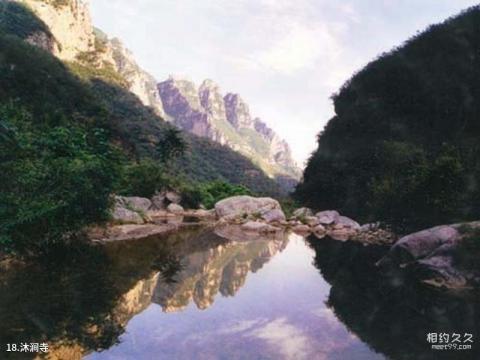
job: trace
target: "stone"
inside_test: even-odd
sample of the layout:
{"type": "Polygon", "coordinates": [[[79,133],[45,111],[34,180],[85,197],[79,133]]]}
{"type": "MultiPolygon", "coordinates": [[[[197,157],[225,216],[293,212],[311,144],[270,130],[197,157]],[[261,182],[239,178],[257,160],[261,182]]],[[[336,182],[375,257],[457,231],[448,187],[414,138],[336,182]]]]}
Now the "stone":
{"type": "Polygon", "coordinates": [[[387,256],[400,264],[404,263],[427,256],[433,253],[436,249],[445,244],[455,244],[460,238],[460,234],[458,230],[452,226],[447,225],[444,225],[417,232],[406,236],[397,241],[392,247],[387,256]]]}
{"type": "Polygon", "coordinates": [[[235,196],[220,201],[215,204],[215,209],[218,217],[220,218],[228,216],[239,216],[256,214],[260,215],[275,209],[281,210],[280,204],[275,200],[271,198],[257,198],[249,196],[235,196]]]}
{"type": "Polygon", "coordinates": [[[151,199],[151,204],[152,202],[151,209],[152,210],[165,210],[167,206],[166,202],[166,198],[164,193],[156,193],[151,199]]]}
{"type": "Polygon", "coordinates": [[[304,217],[313,216],[313,212],[311,209],[304,207],[297,209],[293,212],[292,217],[295,218],[299,218],[304,217]]]}
{"type": "Polygon", "coordinates": [[[265,212],[261,215],[262,219],[269,223],[274,222],[282,222],[286,220],[286,218],[282,210],[278,209],[273,209],[265,212]]]}
{"type": "Polygon", "coordinates": [[[315,214],[315,215],[318,219],[320,224],[325,225],[330,225],[336,222],[340,216],[338,212],[333,210],[329,210],[325,211],[322,211],[315,214]]]}
{"type": "Polygon", "coordinates": [[[329,231],[327,232],[328,236],[335,240],[344,241],[351,239],[351,237],[355,235],[356,232],[349,228],[336,228],[329,231]]]}
{"type": "Polygon", "coordinates": [[[170,203],[179,204],[180,204],[181,200],[181,195],[173,191],[168,191],[165,193],[165,197],[170,203]]]}
{"type": "Polygon", "coordinates": [[[338,216],[337,220],[335,221],[335,225],[338,225],[355,230],[359,230],[360,229],[360,225],[355,221],[345,216],[338,216]]]}
{"type": "Polygon", "coordinates": [[[169,206],[168,204],[167,210],[171,213],[178,214],[182,214],[184,212],[184,208],[181,206],[177,204],[173,203],[172,202],[169,206]]]}
{"type": "Polygon", "coordinates": [[[111,214],[112,218],[113,221],[117,223],[126,224],[143,224],[144,222],[142,216],[138,213],[120,206],[115,206],[111,214]]]}
{"type": "Polygon", "coordinates": [[[140,197],[127,197],[117,196],[116,195],[115,200],[116,205],[138,212],[142,212],[146,213],[151,207],[152,203],[149,199],[140,197]]]}

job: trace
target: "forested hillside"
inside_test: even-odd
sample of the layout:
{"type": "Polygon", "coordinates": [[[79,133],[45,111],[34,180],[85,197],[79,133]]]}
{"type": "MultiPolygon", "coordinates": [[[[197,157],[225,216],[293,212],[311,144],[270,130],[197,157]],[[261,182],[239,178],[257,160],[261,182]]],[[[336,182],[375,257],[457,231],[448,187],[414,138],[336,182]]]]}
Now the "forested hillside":
{"type": "Polygon", "coordinates": [[[141,169],[151,169],[148,181],[155,182],[148,192],[159,190],[161,186],[179,186],[197,201],[201,201],[196,188],[202,182],[217,180],[248,186],[253,193],[276,195],[281,193],[277,185],[246,158],[223,146],[189,134],[183,134],[162,120],[153,109],[144,106],[138,98],[123,87],[123,77],[107,66],[94,67],[87,62],[72,62],[64,63],[47,51],[56,42],[47,27],[25,7],[14,2],[0,1],[0,161],[0,171],[3,175],[0,184],[0,250],[28,248],[32,250],[65,238],[65,233],[70,233],[91,223],[108,219],[111,193],[118,192],[133,196],[138,189],[123,186],[126,179],[139,178],[141,169]]]}
{"type": "Polygon", "coordinates": [[[400,47],[380,56],[355,75],[333,97],[336,114],[319,136],[318,148],[308,162],[303,181],[296,190],[296,197],[305,204],[319,209],[334,208],[366,220],[384,220],[401,227],[419,227],[448,222],[478,218],[480,207],[480,70],[480,8],[476,6],[441,24],[432,26],[400,47]]]}

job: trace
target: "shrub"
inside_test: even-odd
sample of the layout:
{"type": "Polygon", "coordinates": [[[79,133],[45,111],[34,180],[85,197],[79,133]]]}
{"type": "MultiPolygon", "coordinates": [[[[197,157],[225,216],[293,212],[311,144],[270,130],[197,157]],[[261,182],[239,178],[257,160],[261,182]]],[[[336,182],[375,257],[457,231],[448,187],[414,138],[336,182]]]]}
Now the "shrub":
{"type": "Polygon", "coordinates": [[[0,190],[0,242],[5,251],[38,251],[51,244],[66,240],[71,235],[88,224],[108,219],[109,197],[117,171],[117,154],[109,144],[107,135],[103,129],[73,124],[66,119],[56,119],[56,123],[49,123],[45,118],[34,118],[29,112],[11,103],[0,106],[0,117],[4,129],[8,129],[8,141],[0,140],[0,171],[3,175],[0,190]]]}

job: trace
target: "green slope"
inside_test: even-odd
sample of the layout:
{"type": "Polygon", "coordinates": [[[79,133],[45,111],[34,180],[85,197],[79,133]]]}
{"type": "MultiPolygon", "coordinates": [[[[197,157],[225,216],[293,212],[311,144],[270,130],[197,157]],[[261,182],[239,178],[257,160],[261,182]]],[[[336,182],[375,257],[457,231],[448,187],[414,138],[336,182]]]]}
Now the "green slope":
{"type": "Polygon", "coordinates": [[[310,159],[304,174],[304,182],[297,187],[296,196],[304,203],[320,209],[335,208],[366,220],[386,220],[401,227],[419,227],[447,222],[478,218],[480,214],[480,165],[478,160],[480,153],[480,10],[478,5],[441,24],[432,26],[403,45],[373,61],[346,83],[334,97],[336,115],[319,136],[318,149],[310,159]]]}

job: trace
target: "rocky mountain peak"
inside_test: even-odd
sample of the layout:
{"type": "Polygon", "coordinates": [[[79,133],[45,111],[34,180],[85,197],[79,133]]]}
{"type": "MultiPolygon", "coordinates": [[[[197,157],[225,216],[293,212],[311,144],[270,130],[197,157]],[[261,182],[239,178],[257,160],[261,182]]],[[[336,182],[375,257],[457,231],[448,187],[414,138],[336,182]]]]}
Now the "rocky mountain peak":
{"type": "Polygon", "coordinates": [[[176,126],[200,136],[209,138],[222,144],[226,145],[248,157],[268,174],[274,176],[281,174],[295,178],[299,177],[299,171],[292,157],[290,149],[287,143],[278,137],[275,132],[258,118],[252,118],[248,104],[238,94],[227,93],[224,97],[218,84],[211,80],[205,80],[198,89],[192,81],[181,78],[170,77],[169,79],[158,84],[159,93],[167,114],[176,126]]]}
{"type": "Polygon", "coordinates": [[[251,116],[249,107],[247,104],[238,94],[228,93],[224,98],[225,105],[226,109],[227,119],[236,129],[243,128],[253,128],[253,121],[251,116]]]}

